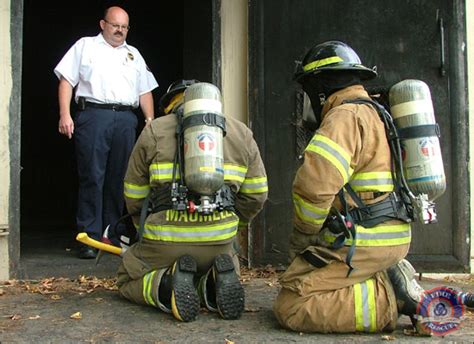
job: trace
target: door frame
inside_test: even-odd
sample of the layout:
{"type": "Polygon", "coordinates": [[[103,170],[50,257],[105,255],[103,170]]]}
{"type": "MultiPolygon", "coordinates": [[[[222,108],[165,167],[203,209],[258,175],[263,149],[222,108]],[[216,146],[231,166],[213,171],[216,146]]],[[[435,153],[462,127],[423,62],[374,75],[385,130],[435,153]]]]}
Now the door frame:
{"type": "MultiPolygon", "coordinates": [[[[20,202],[21,196],[20,192],[21,150],[21,124],[22,64],[23,38],[24,0],[17,1],[10,1],[11,11],[10,34],[11,38],[12,88],[9,107],[9,132],[10,176],[8,214],[9,218],[8,230],[8,247],[9,257],[8,261],[10,278],[21,278],[23,274],[20,263],[20,221],[21,217],[20,208],[20,202]]],[[[221,0],[212,0],[211,14],[212,26],[211,49],[212,53],[209,73],[214,84],[221,88],[221,18],[220,14],[221,0]]]]}
{"type": "Polygon", "coordinates": [[[21,128],[21,96],[22,62],[23,30],[23,0],[17,1],[10,1],[11,19],[10,26],[12,85],[9,108],[9,141],[10,163],[9,212],[9,231],[8,240],[9,262],[9,273],[11,278],[15,278],[19,276],[20,266],[20,177],[21,167],[20,162],[21,128]]]}

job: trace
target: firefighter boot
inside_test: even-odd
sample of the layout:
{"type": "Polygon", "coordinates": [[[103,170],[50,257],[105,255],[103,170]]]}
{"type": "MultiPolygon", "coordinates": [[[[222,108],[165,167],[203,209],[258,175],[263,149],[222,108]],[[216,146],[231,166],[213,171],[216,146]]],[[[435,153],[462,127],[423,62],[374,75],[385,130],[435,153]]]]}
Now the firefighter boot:
{"type": "Polygon", "coordinates": [[[430,336],[431,334],[428,328],[423,327],[417,320],[417,309],[418,303],[422,300],[425,290],[419,285],[414,276],[416,272],[412,265],[405,259],[404,259],[395,265],[387,269],[387,272],[395,293],[397,304],[399,314],[403,314],[409,316],[415,328],[420,335],[426,335],[430,336]]]}
{"type": "Polygon", "coordinates": [[[474,308],[474,294],[469,292],[464,292],[460,289],[451,287],[447,287],[447,289],[451,290],[453,294],[457,294],[459,298],[461,304],[468,308],[474,308]]]}
{"type": "Polygon", "coordinates": [[[203,305],[210,310],[219,313],[224,320],[239,319],[244,309],[245,299],[244,290],[237,274],[231,257],[227,254],[220,254],[215,259],[212,267],[200,280],[198,289],[200,294],[203,305]]]}
{"type": "Polygon", "coordinates": [[[474,295],[473,293],[465,292],[461,292],[460,295],[462,304],[469,308],[473,308],[474,310],[474,295]]]}
{"type": "Polygon", "coordinates": [[[161,279],[159,287],[159,299],[161,304],[170,309],[176,319],[186,322],[192,321],[196,318],[200,308],[198,295],[194,283],[194,277],[197,270],[197,264],[194,258],[189,255],[182,255],[165,273],[161,279]]]}
{"type": "Polygon", "coordinates": [[[399,313],[410,316],[416,315],[417,305],[421,300],[425,290],[418,284],[414,277],[416,271],[410,263],[405,258],[402,261],[387,269],[387,272],[396,295],[398,309],[399,313]]]}

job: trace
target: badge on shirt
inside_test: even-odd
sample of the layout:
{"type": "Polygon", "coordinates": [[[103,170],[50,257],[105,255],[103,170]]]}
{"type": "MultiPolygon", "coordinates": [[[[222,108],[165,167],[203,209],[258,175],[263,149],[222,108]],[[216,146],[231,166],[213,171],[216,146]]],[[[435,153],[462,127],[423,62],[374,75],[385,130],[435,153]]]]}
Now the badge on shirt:
{"type": "Polygon", "coordinates": [[[128,52],[127,56],[130,61],[133,61],[134,59],[134,57],[132,53],[130,52],[128,52]]]}

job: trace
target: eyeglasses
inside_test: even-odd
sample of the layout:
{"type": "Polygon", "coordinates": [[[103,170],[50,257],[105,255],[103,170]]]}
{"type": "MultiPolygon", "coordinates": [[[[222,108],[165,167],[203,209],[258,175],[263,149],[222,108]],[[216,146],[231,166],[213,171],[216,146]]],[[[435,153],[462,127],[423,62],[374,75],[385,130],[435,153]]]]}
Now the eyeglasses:
{"type": "Polygon", "coordinates": [[[125,25],[114,24],[110,22],[105,19],[104,20],[105,22],[113,27],[113,28],[118,30],[119,29],[126,31],[127,31],[131,28],[129,27],[131,26],[125,25]]]}

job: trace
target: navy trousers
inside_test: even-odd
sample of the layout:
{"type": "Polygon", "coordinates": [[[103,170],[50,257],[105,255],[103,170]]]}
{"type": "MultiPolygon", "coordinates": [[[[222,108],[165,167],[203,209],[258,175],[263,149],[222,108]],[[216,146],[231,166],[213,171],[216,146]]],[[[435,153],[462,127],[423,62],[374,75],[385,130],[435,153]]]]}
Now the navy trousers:
{"type": "Polygon", "coordinates": [[[86,232],[91,237],[97,240],[101,238],[103,231],[108,224],[116,222],[122,215],[124,206],[123,189],[123,182],[127,167],[129,158],[135,142],[136,137],[137,117],[132,111],[116,111],[107,109],[87,108],[83,111],[79,111],[76,116],[74,136],[79,182],[76,224],[79,232],[86,232]]]}

